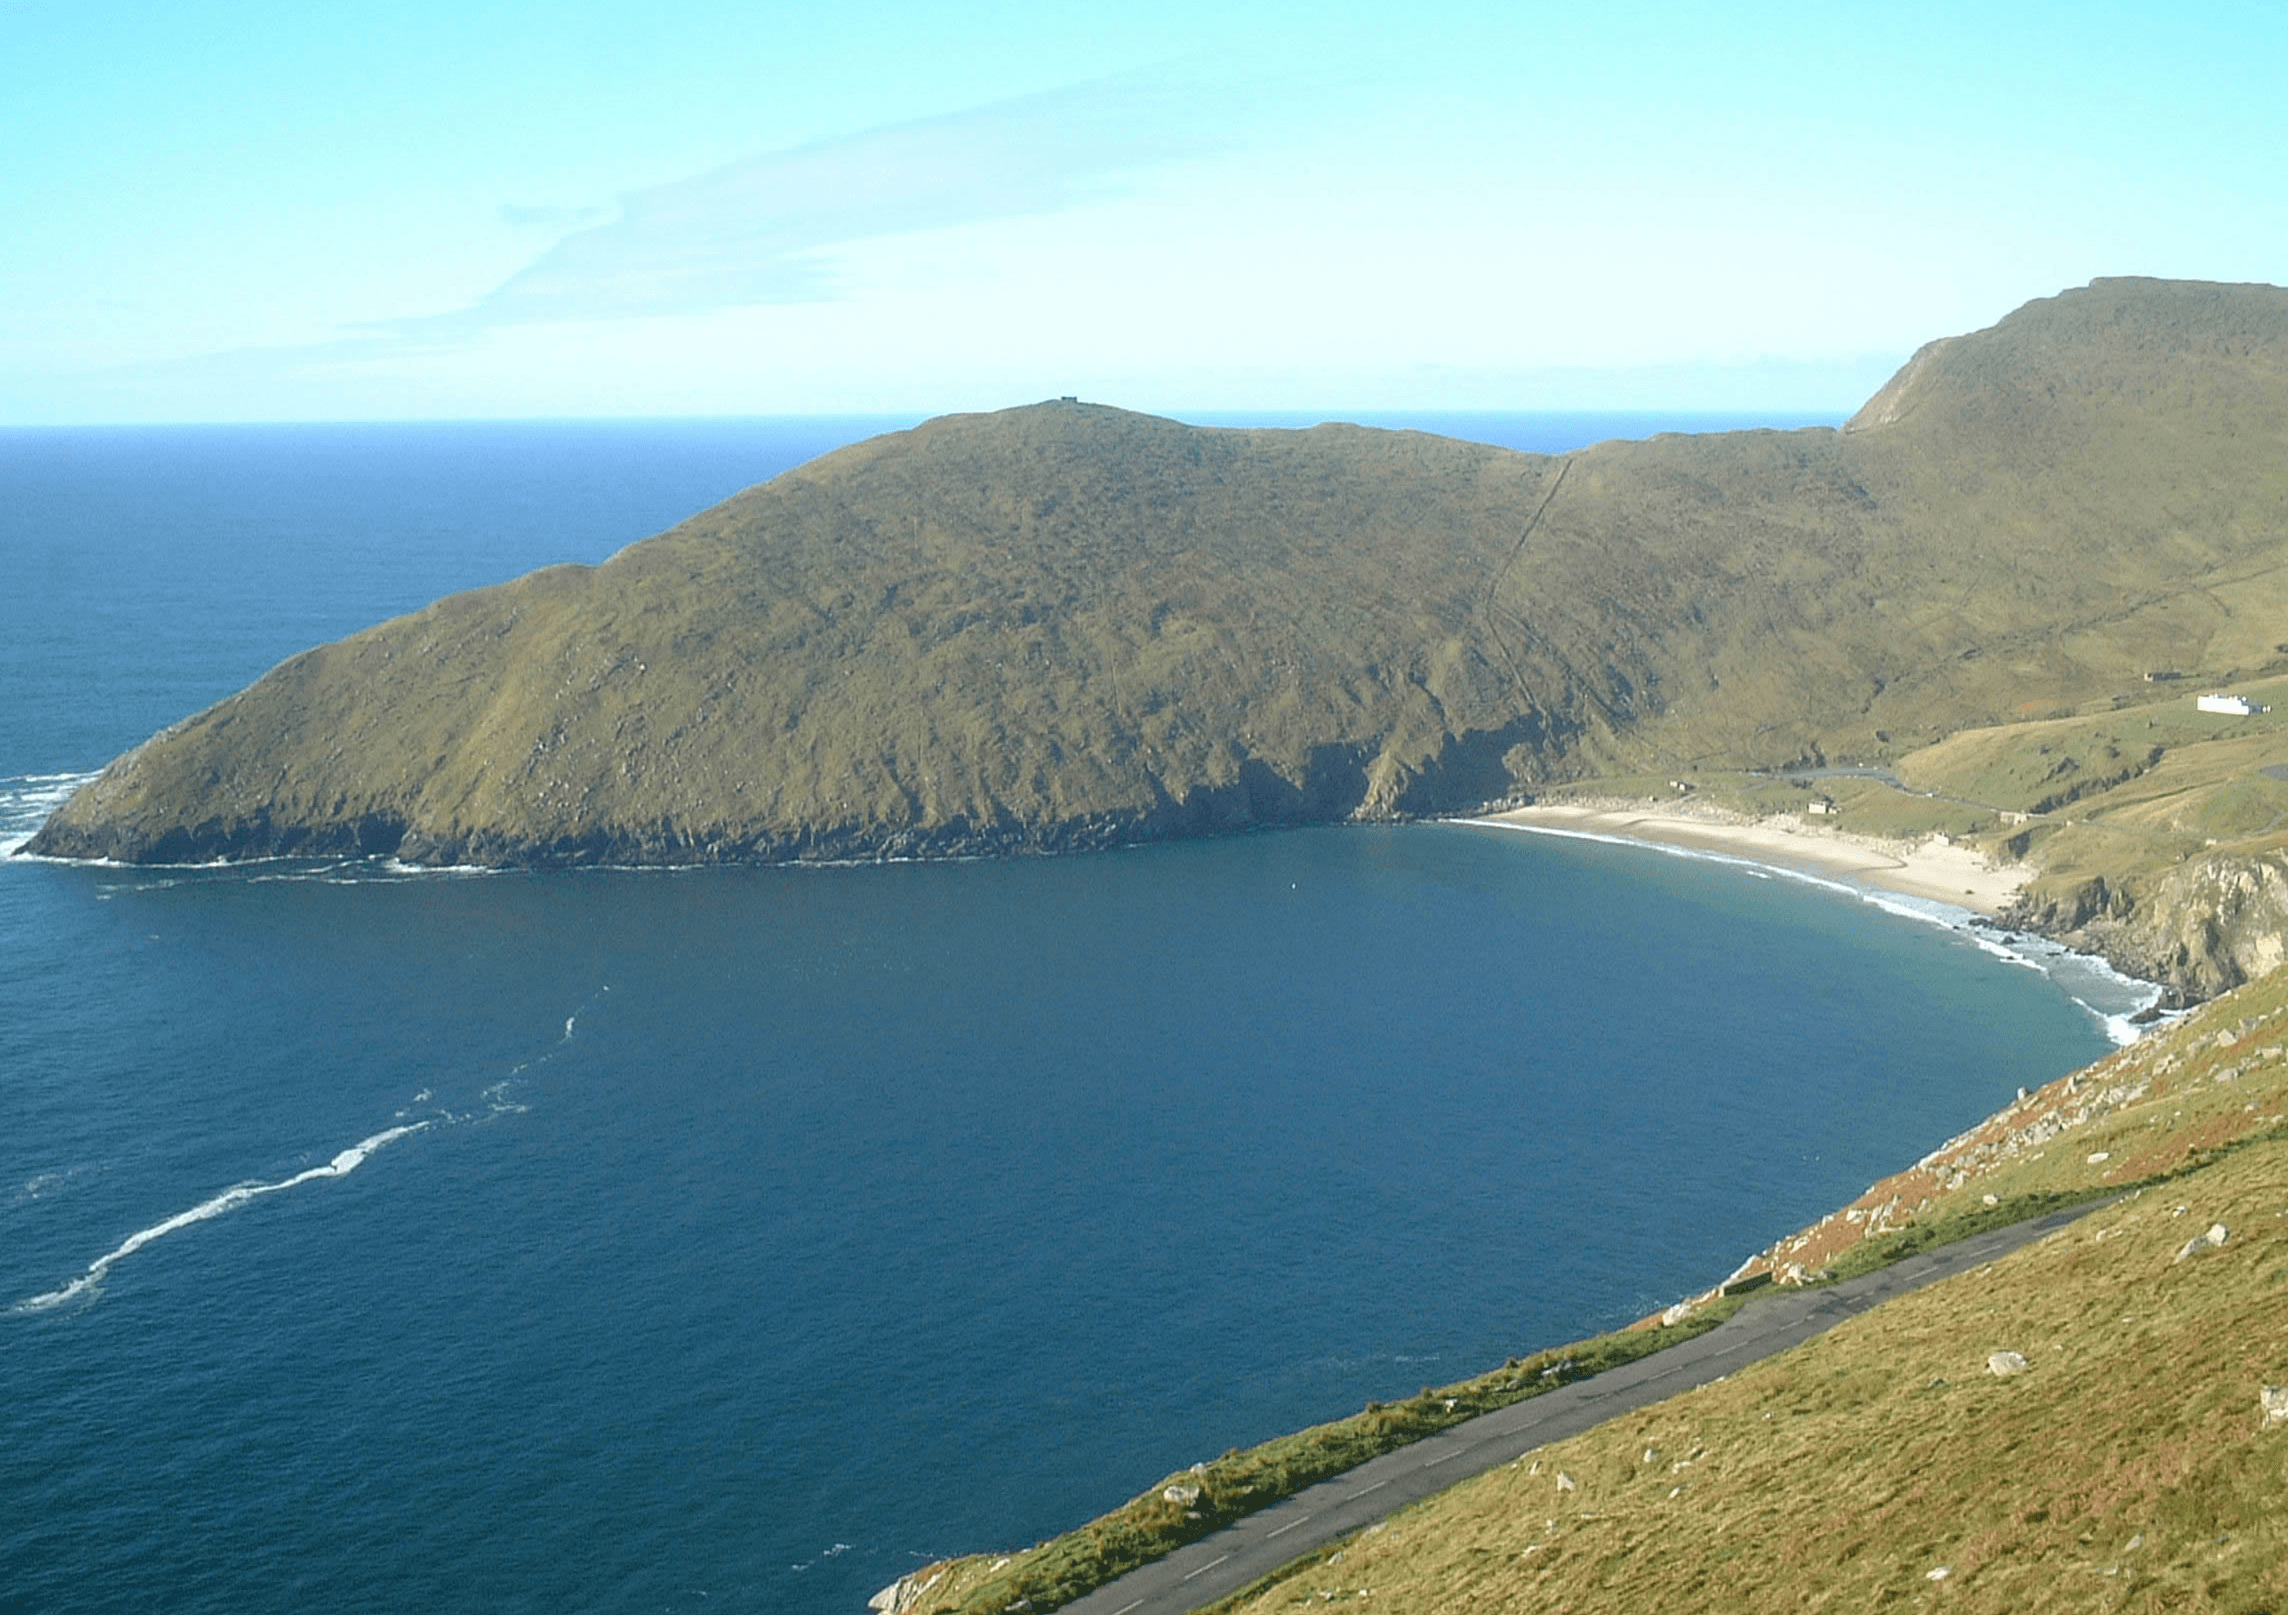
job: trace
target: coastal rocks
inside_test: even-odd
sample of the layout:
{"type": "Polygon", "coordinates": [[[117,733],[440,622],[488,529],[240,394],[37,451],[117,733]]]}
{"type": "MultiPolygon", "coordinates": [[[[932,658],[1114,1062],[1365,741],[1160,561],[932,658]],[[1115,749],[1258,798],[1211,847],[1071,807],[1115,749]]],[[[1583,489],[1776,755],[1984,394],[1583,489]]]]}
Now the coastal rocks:
{"type": "MultiPolygon", "coordinates": [[[[1983,1125],[1950,1141],[1925,1161],[1942,1172],[1941,1187],[1952,1191],[1987,1169],[2029,1154],[2124,1107],[2136,1104],[2152,1095],[2150,1076],[2093,1085],[2087,1074],[2077,1074],[2008,1109],[1983,1125]],[[2010,1124],[2029,1109],[2036,1112],[2016,1125],[2010,1124]]],[[[2111,1159],[2111,1151],[2100,1150],[2087,1154],[2087,1165],[2104,1165],[2111,1159]]]]}
{"type": "Polygon", "coordinates": [[[881,1615],[906,1615],[919,1608],[922,1600],[943,1578],[944,1571],[918,1571],[900,1579],[871,1596],[867,1607],[881,1615]]]}
{"type": "Polygon", "coordinates": [[[1987,1372],[2003,1379],[2027,1372],[2030,1366],[2028,1359],[2019,1352],[2012,1350],[2001,1350],[1990,1353],[1987,1362],[1987,1372]]]}
{"type": "Polygon", "coordinates": [[[2189,1240],[2176,1253],[2174,1261],[2179,1263],[2223,1247],[2229,1241],[2229,1230],[2222,1223],[2212,1225],[2206,1232],[2189,1240]]]}
{"type": "Polygon", "coordinates": [[[2145,880],[2112,886],[2096,878],[2065,894],[2022,902],[2005,917],[2007,922],[2103,957],[2127,974],[2166,984],[2182,1002],[2205,1000],[2266,974],[2288,961],[2288,856],[2270,853],[2209,855],[2145,880]]]}

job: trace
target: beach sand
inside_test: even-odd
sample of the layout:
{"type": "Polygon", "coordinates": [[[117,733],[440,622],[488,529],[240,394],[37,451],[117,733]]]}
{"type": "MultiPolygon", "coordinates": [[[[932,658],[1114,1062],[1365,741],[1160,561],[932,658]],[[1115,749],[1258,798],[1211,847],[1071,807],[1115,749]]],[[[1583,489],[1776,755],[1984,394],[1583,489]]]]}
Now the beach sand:
{"type": "Polygon", "coordinates": [[[1990,916],[1997,915],[2021,889],[2027,875],[2021,866],[2004,865],[1936,834],[1918,843],[1855,835],[1785,814],[1753,819],[1687,801],[1653,804],[1587,799],[1527,806],[1482,816],[1483,822],[1622,839],[1730,855],[1761,864],[1848,881],[1888,891],[1947,903],[1990,916]]]}

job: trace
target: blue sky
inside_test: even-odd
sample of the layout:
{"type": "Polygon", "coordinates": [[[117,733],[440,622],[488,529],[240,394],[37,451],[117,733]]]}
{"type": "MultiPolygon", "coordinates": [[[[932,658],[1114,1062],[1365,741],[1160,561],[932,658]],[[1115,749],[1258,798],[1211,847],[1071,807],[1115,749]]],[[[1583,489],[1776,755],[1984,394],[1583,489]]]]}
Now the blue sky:
{"type": "Polygon", "coordinates": [[[1148,409],[1850,409],[1917,345],[2102,274],[2288,279],[2288,8],[2223,6],[1502,5],[972,4],[326,5],[0,0],[0,423],[927,411],[992,408],[1065,392],[1148,409]]]}

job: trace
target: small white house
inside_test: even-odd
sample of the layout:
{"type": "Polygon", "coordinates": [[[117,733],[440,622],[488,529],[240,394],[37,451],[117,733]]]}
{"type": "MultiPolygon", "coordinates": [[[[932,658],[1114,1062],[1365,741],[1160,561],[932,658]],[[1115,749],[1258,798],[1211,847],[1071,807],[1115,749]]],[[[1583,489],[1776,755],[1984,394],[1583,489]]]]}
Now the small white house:
{"type": "Polygon", "coordinates": [[[2269,706],[2255,702],[2245,696],[2219,693],[2198,695],[2195,703],[2197,711],[2238,716],[2252,716],[2269,712],[2269,706]]]}

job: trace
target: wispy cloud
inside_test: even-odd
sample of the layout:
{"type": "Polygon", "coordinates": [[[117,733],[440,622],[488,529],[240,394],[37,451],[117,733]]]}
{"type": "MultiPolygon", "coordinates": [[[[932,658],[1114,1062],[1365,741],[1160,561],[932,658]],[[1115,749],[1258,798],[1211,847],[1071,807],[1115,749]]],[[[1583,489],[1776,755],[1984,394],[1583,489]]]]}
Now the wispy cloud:
{"type": "MultiPolygon", "coordinates": [[[[1128,193],[1146,166],[1214,153],[1236,144],[1236,128],[1211,92],[1119,79],[1013,99],[938,117],[887,125],[750,158],[620,198],[619,218],[569,235],[469,307],[440,315],[378,323],[373,329],[417,338],[450,339],[505,325],[705,312],[745,305],[828,300],[841,294],[832,248],[867,239],[1006,218],[1051,213],[1128,193]]],[[[545,209],[531,209],[511,221],[541,223],[545,209]]]]}

